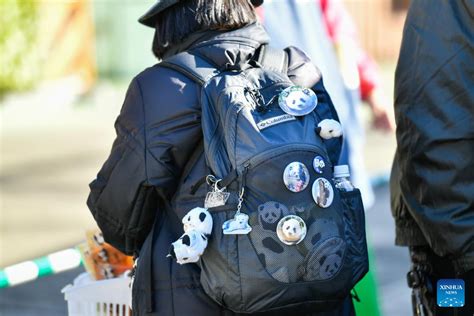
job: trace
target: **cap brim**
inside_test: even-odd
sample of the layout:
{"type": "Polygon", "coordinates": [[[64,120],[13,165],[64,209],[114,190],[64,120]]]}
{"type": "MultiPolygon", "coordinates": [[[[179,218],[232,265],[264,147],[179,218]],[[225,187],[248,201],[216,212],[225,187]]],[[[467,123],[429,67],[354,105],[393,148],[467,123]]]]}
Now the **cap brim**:
{"type": "Polygon", "coordinates": [[[158,0],[145,14],[138,19],[138,22],[147,26],[151,27],[155,27],[157,14],[161,12],[167,8],[179,2],[179,0],[158,0]]]}

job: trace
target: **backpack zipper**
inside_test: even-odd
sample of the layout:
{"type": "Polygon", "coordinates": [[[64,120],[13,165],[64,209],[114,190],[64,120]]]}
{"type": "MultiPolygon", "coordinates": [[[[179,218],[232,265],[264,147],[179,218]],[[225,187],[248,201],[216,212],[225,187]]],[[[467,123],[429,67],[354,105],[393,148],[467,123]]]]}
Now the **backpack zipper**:
{"type": "Polygon", "coordinates": [[[327,153],[324,149],[317,145],[313,145],[302,143],[295,143],[271,148],[270,148],[244,161],[241,166],[237,168],[237,172],[240,177],[246,174],[251,167],[254,167],[265,161],[269,158],[284,153],[292,151],[298,151],[302,150],[307,151],[314,152],[324,156],[325,159],[329,161],[327,153]]]}

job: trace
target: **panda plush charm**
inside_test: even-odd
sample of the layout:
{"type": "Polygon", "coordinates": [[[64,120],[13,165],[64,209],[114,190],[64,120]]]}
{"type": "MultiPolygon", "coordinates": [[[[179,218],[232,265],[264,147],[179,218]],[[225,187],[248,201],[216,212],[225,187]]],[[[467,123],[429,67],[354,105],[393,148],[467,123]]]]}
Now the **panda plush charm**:
{"type": "Polygon", "coordinates": [[[176,241],[172,243],[171,247],[170,252],[167,257],[173,257],[180,264],[192,263],[197,262],[207,246],[208,242],[207,237],[203,234],[195,230],[190,231],[185,233],[176,241]]]}
{"type": "Polygon", "coordinates": [[[196,207],[189,211],[182,219],[183,227],[185,233],[176,241],[172,243],[168,257],[172,257],[176,259],[179,264],[183,264],[197,262],[207,246],[208,240],[208,236],[212,233],[213,222],[211,214],[207,210],[206,208],[196,207]]]}
{"type": "Polygon", "coordinates": [[[342,134],[342,127],[340,123],[335,120],[329,119],[324,119],[319,123],[317,128],[316,129],[316,133],[322,138],[327,140],[336,137],[340,137],[342,134]]]}
{"type": "Polygon", "coordinates": [[[184,232],[188,232],[191,230],[195,230],[201,233],[206,235],[210,235],[212,231],[213,223],[212,217],[206,208],[196,207],[190,211],[183,217],[182,221],[184,229],[184,232]]]}

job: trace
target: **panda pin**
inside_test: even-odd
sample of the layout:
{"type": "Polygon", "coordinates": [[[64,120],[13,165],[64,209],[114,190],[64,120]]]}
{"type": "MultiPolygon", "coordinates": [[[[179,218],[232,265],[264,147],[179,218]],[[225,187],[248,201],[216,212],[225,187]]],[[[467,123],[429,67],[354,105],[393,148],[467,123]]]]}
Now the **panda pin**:
{"type": "Polygon", "coordinates": [[[184,234],[177,240],[171,244],[170,250],[167,256],[176,259],[179,264],[193,263],[199,261],[200,257],[204,252],[208,244],[208,236],[212,233],[213,222],[212,217],[206,208],[196,207],[187,213],[182,220],[184,230],[184,234]]]}

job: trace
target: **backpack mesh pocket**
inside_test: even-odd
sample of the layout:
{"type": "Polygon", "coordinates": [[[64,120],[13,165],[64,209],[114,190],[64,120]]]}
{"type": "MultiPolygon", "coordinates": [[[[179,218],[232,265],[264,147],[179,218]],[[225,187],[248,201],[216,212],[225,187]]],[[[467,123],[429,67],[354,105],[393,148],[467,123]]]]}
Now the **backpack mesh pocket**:
{"type": "Polygon", "coordinates": [[[323,179],[332,186],[331,181],[332,171],[329,165],[320,173],[315,171],[312,166],[313,160],[316,156],[323,156],[322,151],[314,150],[301,150],[287,151],[272,157],[251,168],[246,179],[246,194],[244,198],[244,212],[250,216],[249,223],[252,229],[248,236],[261,264],[273,279],[283,283],[293,283],[311,281],[329,280],[336,276],[343,265],[346,246],[344,231],[345,225],[342,214],[341,205],[336,190],[331,187],[331,203],[324,208],[317,205],[312,195],[312,184],[318,179],[323,179]],[[287,245],[279,239],[277,232],[277,226],[281,219],[289,215],[295,215],[302,219],[306,226],[306,237],[296,245],[287,245]],[[295,161],[301,162],[307,167],[309,175],[308,183],[302,191],[296,193],[286,187],[283,178],[283,172],[286,166],[295,161]]]}
{"type": "Polygon", "coordinates": [[[353,272],[352,281],[354,286],[368,271],[368,255],[366,239],[365,224],[365,214],[360,191],[356,188],[354,191],[346,192],[341,192],[341,200],[343,205],[345,228],[345,238],[348,244],[347,254],[349,262],[351,263],[353,272]]]}

